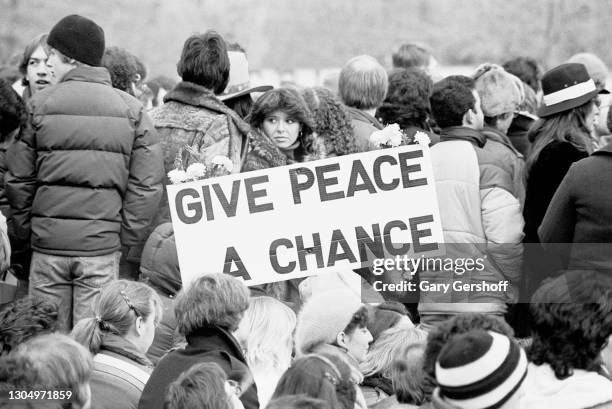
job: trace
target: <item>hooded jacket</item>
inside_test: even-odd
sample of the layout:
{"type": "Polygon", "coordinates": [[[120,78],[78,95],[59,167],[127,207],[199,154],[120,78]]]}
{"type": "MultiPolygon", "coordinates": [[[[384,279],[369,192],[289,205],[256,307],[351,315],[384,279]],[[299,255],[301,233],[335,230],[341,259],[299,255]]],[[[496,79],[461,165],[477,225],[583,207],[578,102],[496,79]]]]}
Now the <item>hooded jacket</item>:
{"type": "Polygon", "coordinates": [[[62,256],[98,256],[112,253],[119,250],[121,246],[139,246],[145,241],[151,221],[161,199],[163,168],[158,136],[140,102],[125,92],[112,88],[108,71],[101,67],[80,66],[66,73],[61,82],[34,95],[28,103],[28,120],[14,144],[9,147],[6,188],[13,215],[15,234],[20,241],[31,241],[32,248],[41,253],[62,256]]]}
{"type": "Polygon", "coordinates": [[[504,291],[422,291],[418,311],[423,314],[445,314],[469,311],[501,314],[505,312],[505,303],[516,301],[517,294],[515,286],[520,276],[522,252],[523,221],[519,201],[512,193],[512,181],[495,156],[483,149],[487,139],[479,132],[465,127],[451,127],[442,130],[440,142],[431,148],[431,156],[446,251],[444,258],[459,259],[467,258],[482,261],[483,269],[475,268],[458,273],[456,268],[439,270],[435,266],[420,272],[420,280],[430,283],[451,284],[456,280],[466,284],[487,282],[493,284],[506,280],[510,283],[504,291]]]}
{"type": "Polygon", "coordinates": [[[551,367],[547,364],[539,365],[529,364],[528,373],[523,385],[524,392],[523,403],[523,409],[537,409],[548,407],[558,409],[580,409],[591,408],[606,403],[612,405],[612,382],[597,373],[574,369],[571,376],[562,380],[557,379],[551,367]]]}

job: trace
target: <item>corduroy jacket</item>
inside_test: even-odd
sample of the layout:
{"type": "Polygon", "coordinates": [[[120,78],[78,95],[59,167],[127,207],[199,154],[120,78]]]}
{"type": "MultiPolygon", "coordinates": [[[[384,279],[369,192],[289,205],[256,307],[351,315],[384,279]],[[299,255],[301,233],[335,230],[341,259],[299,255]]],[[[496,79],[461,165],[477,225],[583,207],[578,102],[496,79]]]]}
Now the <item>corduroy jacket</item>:
{"type": "Polygon", "coordinates": [[[59,84],[37,93],[28,101],[28,119],[16,142],[10,146],[8,153],[7,194],[11,205],[16,237],[21,240],[31,239],[32,248],[40,253],[64,256],[95,256],[109,254],[119,250],[121,246],[138,246],[144,242],[152,218],[161,200],[163,168],[159,139],[141,103],[126,93],[112,88],[108,71],[101,67],[80,66],[68,72],[59,84]]]}

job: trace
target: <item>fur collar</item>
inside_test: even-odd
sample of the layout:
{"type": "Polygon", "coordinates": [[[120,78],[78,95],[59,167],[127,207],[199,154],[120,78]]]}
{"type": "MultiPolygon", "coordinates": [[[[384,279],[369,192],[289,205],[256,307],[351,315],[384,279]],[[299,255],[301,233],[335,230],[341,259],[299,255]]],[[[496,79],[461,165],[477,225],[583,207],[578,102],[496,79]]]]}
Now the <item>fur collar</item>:
{"type": "Polygon", "coordinates": [[[250,125],[240,118],[237,113],[229,108],[210,90],[202,86],[186,81],[182,81],[175,86],[175,88],[168,92],[164,97],[164,102],[173,101],[193,106],[207,109],[214,112],[227,115],[235,125],[238,130],[243,134],[249,133],[250,129],[250,125]]]}

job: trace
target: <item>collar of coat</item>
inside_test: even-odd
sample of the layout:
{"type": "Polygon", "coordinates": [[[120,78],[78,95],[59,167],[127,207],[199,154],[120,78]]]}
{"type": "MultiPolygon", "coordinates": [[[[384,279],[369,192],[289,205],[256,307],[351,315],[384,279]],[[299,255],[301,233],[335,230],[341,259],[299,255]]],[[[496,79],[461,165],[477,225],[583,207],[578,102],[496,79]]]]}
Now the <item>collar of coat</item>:
{"type": "Polygon", "coordinates": [[[138,350],[134,344],[122,337],[111,333],[105,332],[107,333],[103,333],[102,340],[101,350],[106,350],[130,359],[141,365],[152,368],[154,366],[147,357],[143,353],[138,350]]]}
{"type": "Polygon", "coordinates": [[[100,83],[107,85],[112,86],[110,75],[108,71],[105,67],[77,66],[77,67],[67,72],[62,79],[61,82],[74,81],[78,81],[100,83]]]}
{"type": "Polygon", "coordinates": [[[513,153],[519,157],[524,157],[512,144],[508,136],[503,133],[497,129],[489,126],[485,126],[482,131],[483,135],[489,140],[493,140],[502,144],[509,148],[513,153]]]}
{"type": "Polygon", "coordinates": [[[486,137],[480,132],[471,128],[466,127],[462,126],[455,126],[451,127],[448,127],[441,130],[440,139],[441,142],[449,141],[454,140],[464,140],[472,143],[476,145],[481,148],[485,145],[486,141],[486,137]]]}
{"type": "Polygon", "coordinates": [[[164,102],[175,101],[188,105],[204,108],[214,112],[227,115],[242,134],[247,134],[250,130],[250,125],[240,118],[234,111],[229,108],[210,90],[197,84],[185,81],[181,81],[175,87],[164,96],[164,102]]]}
{"type": "Polygon", "coordinates": [[[609,143],[600,149],[592,153],[594,154],[591,155],[612,155],[612,142],[609,143]]]}
{"type": "Polygon", "coordinates": [[[186,350],[193,349],[206,352],[211,351],[225,351],[229,353],[234,357],[246,364],[246,360],[244,356],[241,348],[238,342],[234,336],[224,328],[217,326],[209,326],[205,325],[185,336],[188,344],[186,350]]]}
{"type": "Polygon", "coordinates": [[[353,107],[347,107],[352,119],[355,120],[373,125],[376,128],[380,130],[384,128],[382,124],[374,117],[367,113],[363,111],[353,107]]]}

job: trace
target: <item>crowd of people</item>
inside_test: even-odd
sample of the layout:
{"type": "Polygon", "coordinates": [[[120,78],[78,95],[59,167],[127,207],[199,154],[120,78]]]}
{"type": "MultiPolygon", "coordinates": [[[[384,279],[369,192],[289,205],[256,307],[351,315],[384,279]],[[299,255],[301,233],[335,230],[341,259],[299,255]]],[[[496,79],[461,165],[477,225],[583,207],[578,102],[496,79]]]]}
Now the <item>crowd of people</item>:
{"type": "MultiPolygon", "coordinates": [[[[356,56],[344,64],[338,78],[326,87],[250,86],[247,52],[213,30],[187,38],[177,65],[179,83],[163,76],[147,81],[147,66],[127,49],[106,45],[103,28],[84,16],[69,15],[27,45],[15,76],[6,68],[0,81],[0,277],[14,276],[17,289],[0,309],[0,407],[140,408],[275,409],[526,408],[612,408],[612,206],[608,195],[612,189],[612,121],[606,87],[607,67],[595,54],[582,53],[545,72],[535,59],[520,57],[500,64],[485,62],[470,76],[436,77],[436,60],[425,46],[405,43],[395,51],[390,72],[372,56],[356,56]],[[365,303],[347,282],[357,280],[366,291],[374,278],[367,268],[247,287],[242,280],[218,272],[200,276],[183,289],[166,188],[194,170],[215,169],[214,175],[262,170],[296,163],[389,148],[378,136],[398,125],[402,145],[427,135],[447,257],[481,259],[484,268],[460,275],[465,282],[509,282],[504,291],[381,293],[377,303],[365,303]],[[37,400],[34,390],[51,390],[59,393],[37,400]]],[[[458,278],[455,271],[421,270],[410,279],[446,284],[458,278]]],[[[407,279],[400,271],[388,271],[383,279],[392,283],[407,279]]]]}

